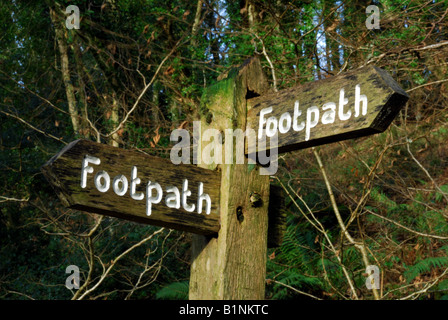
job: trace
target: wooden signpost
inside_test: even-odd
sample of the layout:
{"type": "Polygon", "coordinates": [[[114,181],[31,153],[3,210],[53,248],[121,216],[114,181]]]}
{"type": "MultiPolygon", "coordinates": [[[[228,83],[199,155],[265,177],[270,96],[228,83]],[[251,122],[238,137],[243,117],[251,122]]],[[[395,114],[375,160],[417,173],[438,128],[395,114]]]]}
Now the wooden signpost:
{"type": "MultiPolygon", "coordinates": [[[[128,150],[85,140],[77,140],[70,143],[40,168],[65,206],[73,209],[110,216],[140,223],[160,226],[210,236],[216,236],[220,228],[220,216],[219,212],[221,175],[218,171],[206,169],[193,165],[173,165],[170,160],[141,153],[134,150],[128,150]]],[[[283,193],[277,186],[271,185],[270,190],[274,199],[268,203],[273,204],[269,211],[270,228],[268,234],[268,247],[276,247],[280,245],[284,226],[283,193]]]]}
{"type": "MultiPolygon", "coordinates": [[[[248,128],[256,129],[257,138],[270,137],[278,133],[278,152],[280,153],[373,134],[383,132],[390,124],[409,98],[407,94],[392,78],[385,70],[372,66],[368,66],[336,76],[290,88],[274,93],[253,98],[248,100],[248,128]]],[[[265,149],[257,146],[257,151],[265,149]]],[[[264,144],[268,149],[271,144],[264,144]]],[[[249,147],[246,143],[246,154],[249,147]]]]}
{"type": "Polygon", "coordinates": [[[142,223],[183,230],[203,235],[216,235],[219,229],[220,174],[192,165],[173,165],[170,160],[144,154],[136,151],[123,149],[85,140],[76,140],[68,145],[42,167],[43,173],[53,186],[64,205],[74,209],[116,217],[142,223]]]}
{"type": "MultiPolygon", "coordinates": [[[[126,150],[83,140],[78,140],[69,144],[42,167],[43,173],[54,187],[62,203],[72,208],[194,233],[189,299],[264,299],[267,250],[268,245],[276,246],[280,243],[284,228],[285,216],[282,210],[282,191],[270,185],[269,175],[260,174],[260,167],[245,159],[245,163],[212,163],[193,165],[183,164],[175,165],[169,160],[151,156],[132,150],[126,150]]],[[[407,95],[386,71],[372,66],[274,93],[269,93],[269,85],[258,58],[248,59],[240,68],[231,70],[221,81],[206,89],[201,102],[201,132],[212,128],[224,133],[226,129],[255,130],[258,138],[278,136],[278,152],[285,152],[380,132],[385,130],[408,99],[407,95]]],[[[245,150],[264,151],[259,145],[256,150],[246,143],[245,150]]],[[[271,148],[273,144],[266,144],[265,150],[271,148]]],[[[200,153],[205,146],[200,144],[200,153]]],[[[231,150],[233,156],[237,150],[231,150]]]]}

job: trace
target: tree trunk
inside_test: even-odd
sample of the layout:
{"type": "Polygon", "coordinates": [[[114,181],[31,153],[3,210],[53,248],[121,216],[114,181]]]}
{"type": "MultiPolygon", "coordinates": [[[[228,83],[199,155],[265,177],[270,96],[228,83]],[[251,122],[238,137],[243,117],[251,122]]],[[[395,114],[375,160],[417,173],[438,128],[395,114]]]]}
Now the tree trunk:
{"type": "Polygon", "coordinates": [[[75,95],[75,91],[74,87],[70,78],[70,74],[68,52],[67,41],[65,36],[63,27],[56,14],[53,8],[50,8],[50,15],[54,26],[56,38],[58,45],[60,55],[61,63],[61,70],[65,88],[67,98],[68,106],[74,132],[78,135],[80,126],[79,123],[79,117],[75,95]]]}
{"type": "MultiPolygon", "coordinates": [[[[119,107],[119,103],[118,101],[115,93],[113,93],[112,96],[111,116],[111,120],[114,128],[119,124],[119,112],[118,114],[119,107]]],[[[110,144],[115,147],[119,147],[119,136],[118,132],[120,132],[120,130],[112,134],[112,138],[110,144]]]]}
{"type": "Polygon", "coordinates": [[[79,99],[80,103],[79,112],[81,116],[79,120],[79,132],[80,136],[88,139],[90,135],[87,121],[88,117],[87,111],[88,105],[87,107],[86,87],[85,83],[83,79],[84,72],[83,71],[83,66],[82,55],[79,42],[73,45],[76,66],[76,70],[78,78],[79,94],[79,99]]]}
{"type": "Polygon", "coordinates": [[[203,0],[198,0],[196,10],[194,21],[192,29],[192,34],[191,43],[193,47],[196,47],[197,45],[197,41],[196,37],[198,32],[201,20],[201,15],[203,0]]]}

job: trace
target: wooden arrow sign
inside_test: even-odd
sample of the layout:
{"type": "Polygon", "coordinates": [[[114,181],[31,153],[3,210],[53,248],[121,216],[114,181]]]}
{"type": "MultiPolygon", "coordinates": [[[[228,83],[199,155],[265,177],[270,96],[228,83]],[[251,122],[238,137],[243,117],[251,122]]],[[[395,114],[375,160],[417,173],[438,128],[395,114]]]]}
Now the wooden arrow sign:
{"type": "Polygon", "coordinates": [[[382,132],[387,128],[409,98],[405,91],[398,85],[386,71],[373,66],[363,68],[332,77],[283,90],[279,92],[257,97],[247,100],[248,112],[247,127],[256,130],[257,140],[257,148],[249,147],[250,140],[246,141],[245,149],[247,154],[249,150],[263,151],[271,148],[269,138],[274,137],[278,133],[278,152],[281,153],[372,134],[382,132]],[[267,139],[267,143],[259,144],[260,139],[267,139]]]}
{"type": "Polygon", "coordinates": [[[170,160],[147,155],[134,150],[126,150],[85,140],[76,140],[68,145],[42,167],[42,172],[53,186],[64,205],[74,209],[107,215],[133,221],[206,235],[216,234],[219,230],[219,198],[221,173],[185,164],[180,166],[172,164],[170,160]]]}

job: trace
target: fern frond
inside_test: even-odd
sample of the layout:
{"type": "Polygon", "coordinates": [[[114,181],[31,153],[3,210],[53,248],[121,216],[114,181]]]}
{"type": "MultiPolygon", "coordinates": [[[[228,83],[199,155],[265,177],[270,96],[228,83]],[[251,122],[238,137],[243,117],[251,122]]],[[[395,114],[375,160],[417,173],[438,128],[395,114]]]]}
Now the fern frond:
{"type": "Polygon", "coordinates": [[[168,285],[163,288],[157,292],[156,297],[156,299],[167,300],[186,300],[188,299],[189,289],[189,281],[185,281],[181,282],[175,282],[168,285]]]}
{"type": "Polygon", "coordinates": [[[390,199],[382,192],[378,188],[374,187],[376,188],[372,188],[371,193],[370,195],[372,199],[386,206],[389,210],[393,209],[397,207],[397,203],[396,203],[390,199]]]}
{"type": "Polygon", "coordinates": [[[448,256],[443,256],[441,257],[429,257],[420,261],[407,269],[404,273],[404,275],[409,284],[413,280],[418,276],[425,273],[429,273],[433,268],[448,267],[448,256]]]}

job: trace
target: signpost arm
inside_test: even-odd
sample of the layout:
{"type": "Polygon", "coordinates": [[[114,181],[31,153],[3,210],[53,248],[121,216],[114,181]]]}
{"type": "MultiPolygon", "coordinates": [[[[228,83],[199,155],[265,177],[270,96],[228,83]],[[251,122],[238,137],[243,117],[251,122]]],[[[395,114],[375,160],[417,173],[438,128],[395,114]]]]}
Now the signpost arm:
{"type": "MultiPolygon", "coordinates": [[[[189,299],[264,299],[267,247],[269,192],[270,192],[269,175],[260,175],[259,165],[249,164],[244,156],[244,164],[238,164],[234,161],[220,165],[214,163],[205,165],[207,155],[202,152],[208,144],[198,140],[198,157],[202,157],[200,166],[220,170],[222,175],[220,194],[220,229],[217,237],[193,236],[189,299]]],[[[245,130],[247,113],[246,102],[248,97],[260,95],[268,90],[268,83],[262,72],[259,58],[252,58],[244,63],[240,68],[231,70],[226,78],[206,90],[201,101],[201,138],[206,129],[218,129],[223,135],[228,128],[245,130]]],[[[233,161],[237,151],[233,142],[233,161]]],[[[225,136],[226,142],[234,137],[225,136]]],[[[224,151],[222,155],[224,161],[226,155],[224,151]]]]}

